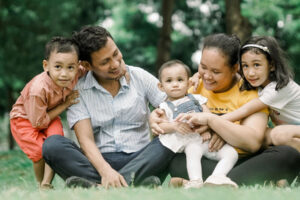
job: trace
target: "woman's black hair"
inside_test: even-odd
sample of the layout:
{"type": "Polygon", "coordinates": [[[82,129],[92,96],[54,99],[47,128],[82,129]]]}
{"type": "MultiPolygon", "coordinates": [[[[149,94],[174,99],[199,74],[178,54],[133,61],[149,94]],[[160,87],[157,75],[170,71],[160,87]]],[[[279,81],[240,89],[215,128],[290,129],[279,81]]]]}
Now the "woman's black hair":
{"type": "Polygon", "coordinates": [[[234,65],[238,63],[238,55],[240,48],[240,39],[235,35],[228,35],[223,33],[219,33],[217,34],[209,35],[204,39],[203,50],[207,48],[218,48],[227,58],[228,65],[232,68],[234,68],[234,65]]]}

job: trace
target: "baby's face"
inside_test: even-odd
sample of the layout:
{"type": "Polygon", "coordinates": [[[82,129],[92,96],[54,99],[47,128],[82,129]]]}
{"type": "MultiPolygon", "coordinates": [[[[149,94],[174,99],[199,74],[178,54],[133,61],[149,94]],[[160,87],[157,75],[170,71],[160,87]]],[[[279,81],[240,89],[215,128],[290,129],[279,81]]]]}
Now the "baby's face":
{"type": "Polygon", "coordinates": [[[189,87],[189,80],[188,75],[186,71],[183,66],[177,65],[173,65],[175,66],[168,67],[163,70],[161,74],[161,88],[167,95],[169,100],[172,101],[178,99],[179,99],[185,96],[189,87]]]}
{"type": "Polygon", "coordinates": [[[78,71],[78,56],[75,51],[71,52],[65,53],[52,52],[48,60],[43,60],[44,70],[48,72],[51,78],[55,83],[57,85],[63,88],[69,86],[75,78],[78,71]]]}

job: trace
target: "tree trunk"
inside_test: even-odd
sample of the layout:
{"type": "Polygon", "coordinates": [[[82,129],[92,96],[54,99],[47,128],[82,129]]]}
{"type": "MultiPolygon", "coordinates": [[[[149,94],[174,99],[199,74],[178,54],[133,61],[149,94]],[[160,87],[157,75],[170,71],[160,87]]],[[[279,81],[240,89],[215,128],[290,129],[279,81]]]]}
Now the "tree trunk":
{"type": "Polygon", "coordinates": [[[242,16],[241,14],[241,10],[240,6],[241,2],[240,0],[226,0],[226,32],[229,34],[236,34],[240,39],[243,42],[249,38],[251,36],[252,32],[252,27],[248,19],[242,16]]]}
{"type": "Polygon", "coordinates": [[[171,40],[172,24],[172,16],[174,4],[174,0],[163,0],[162,2],[162,6],[161,15],[163,18],[163,24],[161,29],[160,32],[157,49],[156,72],[158,72],[158,70],[163,63],[170,59],[171,40]]]}

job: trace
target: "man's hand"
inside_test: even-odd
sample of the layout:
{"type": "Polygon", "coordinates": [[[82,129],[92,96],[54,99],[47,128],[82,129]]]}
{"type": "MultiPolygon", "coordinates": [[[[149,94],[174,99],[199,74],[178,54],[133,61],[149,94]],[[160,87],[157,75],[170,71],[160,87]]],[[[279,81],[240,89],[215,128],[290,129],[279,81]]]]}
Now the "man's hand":
{"type": "Polygon", "coordinates": [[[123,176],[113,169],[111,168],[109,169],[108,169],[102,174],[101,175],[101,185],[105,188],[107,189],[111,187],[115,188],[124,187],[128,187],[128,185],[125,180],[123,176]]]}
{"type": "Polygon", "coordinates": [[[73,90],[66,98],[65,102],[64,102],[67,107],[71,106],[71,105],[79,103],[79,100],[77,98],[79,97],[79,93],[78,90],[73,90]]]}
{"type": "Polygon", "coordinates": [[[209,143],[209,151],[212,152],[218,151],[224,146],[225,142],[222,138],[215,133],[213,133],[212,137],[209,143]]]}
{"type": "Polygon", "coordinates": [[[168,122],[168,121],[165,114],[164,110],[158,108],[154,110],[153,110],[150,115],[149,119],[149,123],[152,133],[155,135],[163,134],[164,132],[158,125],[159,123],[168,122]]]}

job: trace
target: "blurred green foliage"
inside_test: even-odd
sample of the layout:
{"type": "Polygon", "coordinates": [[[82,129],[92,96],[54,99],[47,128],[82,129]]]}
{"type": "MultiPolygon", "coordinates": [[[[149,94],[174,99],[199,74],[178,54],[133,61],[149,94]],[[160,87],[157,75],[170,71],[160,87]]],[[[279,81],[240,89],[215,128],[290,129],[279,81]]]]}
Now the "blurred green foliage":
{"type": "MultiPolygon", "coordinates": [[[[131,65],[140,66],[154,74],[158,71],[155,67],[157,42],[162,21],[160,15],[161,1],[147,0],[91,0],[87,1],[75,0],[53,0],[49,1],[27,0],[0,0],[0,91],[1,95],[0,102],[0,113],[9,112],[20,91],[29,80],[42,71],[42,63],[45,43],[53,36],[61,35],[70,36],[72,32],[87,24],[104,24],[110,22],[107,28],[111,32],[123,54],[126,63],[131,65]]],[[[179,59],[191,66],[195,72],[197,65],[193,63],[191,58],[194,52],[201,48],[201,43],[204,37],[212,33],[225,32],[225,1],[211,0],[175,0],[175,5],[173,17],[173,25],[171,53],[171,58],[179,59]]],[[[296,73],[296,80],[300,80],[300,68],[296,66],[300,64],[300,16],[300,0],[283,1],[279,0],[241,0],[242,14],[249,19],[253,28],[253,35],[271,35],[276,37],[282,46],[287,52],[290,58],[291,64],[296,73]]]]}

